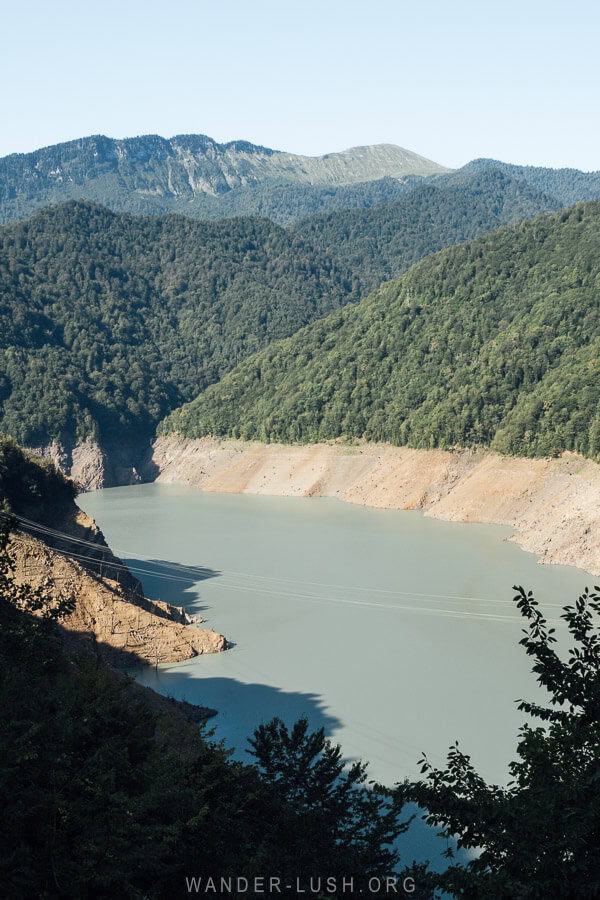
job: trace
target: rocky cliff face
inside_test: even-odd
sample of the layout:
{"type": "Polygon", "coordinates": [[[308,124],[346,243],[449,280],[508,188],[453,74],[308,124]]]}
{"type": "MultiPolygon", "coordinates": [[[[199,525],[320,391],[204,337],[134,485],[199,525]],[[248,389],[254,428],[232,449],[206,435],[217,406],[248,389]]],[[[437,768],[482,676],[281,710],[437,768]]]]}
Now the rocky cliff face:
{"type": "Polygon", "coordinates": [[[29,452],[52,460],[59,470],[73,479],[85,491],[108,487],[129,485],[139,483],[142,479],[138,470],[142,462],[147,470],[150,447],[145,444],[132,445],[102,446],[96,441],[87,440],[68,446],[55,442],[43,447],[28,448],[29,452]]]}
{"type": "Polygon", "coordinates": [[[111,551],[93,520],[77,508],[74,513],[57,520],[49,531],[21,519],[21,530],[13,535],[11,548],[15,561],[14,573],[17,582],[43,588],[54,599],[72,599],[75,603],[74,612],[62,620],[63,626],[85,642],[93,641],[104,657],[113,665],[130,667],[140,662],[154,664],[183,660],[202,654],[223,651],[227,645],[223,635],[208,629],[197,627],[201,619],[189,617],[183,608],[146,598],[140,583],[111,551]]]}
{"type": "Polygon", "coordinates": [[[220,144],[204,135],[180,135],[167,140],[154,134],[122,140],[93,136],[45,148],[26,154],[14,154],[0,159],[0,222],[24,217],[40,206],[69,199],[88,199],[125,211],[158,213],[185,210],[171,201],[178,199],[192,201],[196,195],[220,196],[238,188],[272,182],[338,187],[389,177],[402,178],[408,175],[431,175],[449,170],[413,152],[388,144],[361,147],[317,157],[308,157],[274,150],[242,141],[220,144]]]}

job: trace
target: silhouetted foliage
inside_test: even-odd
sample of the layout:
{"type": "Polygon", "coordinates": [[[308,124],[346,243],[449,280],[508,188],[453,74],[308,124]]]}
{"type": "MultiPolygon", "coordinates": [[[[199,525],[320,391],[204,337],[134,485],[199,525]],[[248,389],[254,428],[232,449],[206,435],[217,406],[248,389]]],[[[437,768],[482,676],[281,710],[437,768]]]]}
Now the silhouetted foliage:
{"type": "MultiPolygon", "coordinates": [[[[129,680],[116,675],[92,652],[69,647],[56,620],[73,608],[36,589],[15,584],[7,518],[0,517],[0,838],[0,875],[3,897],[128,898],[170,898],[189,895],[186,878],[236,879],[240,875],[250,880],[246,897],[261,896],[252,889],[253,877],[279,877],[281,884],[323,875],[388,875],[396,855],[380,845],[403,829],[389,803],[362,786],[364,767],[357,763],[347,774],[338,764],[339,752],[300,725],[318,780],[307,782],[307,790],[329,787],[329,797],[311,795],[310,810],[302,793],[289,790],[290,765],[285,753],[269,760],[268,773],[230,759],[231,752],[169,710],[157,711],[142,692],[133,694],[129,680]],[[350,830],[353,820],[359,829],[354,839],[350,830]],[[336,813],[336,832],[328,833],[336,813]],[[330,779],[340,777],[339,787],[330,779]]],[[[262,761],[268,757],[264,737],[270,725],[255,737],[262,761]]]]}
{"type": "Polygon", "coordinates": [[[548,625],[531,593],[517,586],[515,601],[527,624],[521,644],[534,662],[533,671],[550,698],[548,707],[537,702],[519,701],[519,708],[541,724],[521,727],[516,761],[510,764],[511,780],[506,788],[486,784],[457,744],[449,750],[447,769],[437,769],[424,757],[421,761],[423,780],[398,786],[397,799],[401,805],[410,799],[427,810],[426,822],[440,829],[443,836],[457,838],[458,847],[475,851],[474,859],[465,865],[452,864],[445,873],[433,877],[434,882],[453,896],[499,898],[597,897],[600,893],[600,677],[600,594],[586,591],[573,606],[565,606],[562,618],[566,623],[572,644],[566,661],[557,652],[556,631],[548,625]]]}
{"type": "Polygon", "coordinates": [[[50,460],[34,457],[25,453],[12,438],[0,438],[0,511],[5,513],[24,514],[33,508],[43,522],[49,515],[54,517],[72,502],[78,494],[76,484],[63,476],[50,460]]]}
{"type": "Polygon", "coordinates": [[[357,762],[346,768],[342,759],[341,747],[326,739],[323,727],[311,733],[307,719],[302,717],[289,731],[280,719],[276,718],[267,724],[258,727],[250,743],[249,753],[253,756],[262,775],[293,808],[297,815],[292,835],[282,834],[282,844],[294,851],[288,865],[296,864],[304,871],[321,872],[338,879],[348,876],[365,883],[372,876],[391,873],[400,855],[390,847],[396,836],[408,829],[409,821],[400,824],[394,806],[385,797],[365,788],[367,764],[357,762]],[[293,835],[299,837],[310,832],[317,837],[309,846],[301,839],[294,842],[293,835]],[[327,869],[333,854],[336,858],[336,871],[327,869]]]}

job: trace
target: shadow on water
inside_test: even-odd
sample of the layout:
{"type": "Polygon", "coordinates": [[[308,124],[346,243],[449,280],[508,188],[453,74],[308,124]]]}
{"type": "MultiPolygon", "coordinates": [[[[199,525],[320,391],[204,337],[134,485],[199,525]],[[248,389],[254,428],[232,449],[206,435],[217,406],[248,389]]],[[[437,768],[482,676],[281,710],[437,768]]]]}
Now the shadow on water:
{"type": "Polygon", "coordinates": [[[176,664],[172,666],[162,665],[157,668],[145,666],[138,668],[133,673],[139,682],[173,698],[195,704],[214,707],[219,711],[219,716],[210,725],[223,726],[224,734],[217,734],[218,738],[223,737],[239,750],[245,750],[245,739],[251,735],[256,726],[277,716],[290,726],[301,717],[306,716],[313,728],[323,727],[328,734],[342,725],[341,721],[327,709],[321,697],[311,692],[289,691],[266,684],[242,682],[230,677],[193,677],[186,668],[176,664]]]}
{"type": "MultiPolygon", "coordinates": [[[[217,716],[209,720],[208,727],[215,730],[213,740],[223,740],[227,746],[234,748],[234,756],[243,762],[252,763],[253,759],[247,752],[248,740],[258,725],[268,722],[277,715],[289,728],[302,716],[307,717],[312,730],[323,727],[327,736],[337,743],[334,732],[343,726],[343,722],[328,709],[320,695],[310,692],[290,691],[260,683],[246,683],[230,677],[196,677],[185,668],[175,665],[138,668],[135,673],[140,682],[170,697],[218,710],[217,716]]],[[[437,837],[436,830],[423,822],[418,807],[411,804],[405,808],[405,818],[416,814],[408,832],[399,838],[396,845],[401,855],[401,866],[417,861],[429,860],[432,870],[441,871],[448,866],[441,854],[448,848],[448,842],[437,837]]],[[[456,853],[455,861],[465,863],[470,857],[465,852],[457,851],[453,841],[452,846],[456,853]]],[[[404,772],[398,771],[398,781],[402,780],[404,772]]]]}
{"type": "Polygon", "coordinates": [[[150,599],[164,601],[176,606],[182,606],[190,613],[198,613],[209,608],[199,602],[197,586],[200,582],[221,576],[221,572],[207,567],[197,566],[186,566],[179,563],[158,559],[138,559],[126,558],[122,560],[129,569],[142,583],[145,596],[150,599]]]}

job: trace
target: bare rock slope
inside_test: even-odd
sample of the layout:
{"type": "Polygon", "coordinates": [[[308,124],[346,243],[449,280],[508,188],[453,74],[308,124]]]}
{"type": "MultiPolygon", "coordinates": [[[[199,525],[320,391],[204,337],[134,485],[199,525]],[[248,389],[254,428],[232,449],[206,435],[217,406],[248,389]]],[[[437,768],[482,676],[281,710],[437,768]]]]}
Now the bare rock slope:
{"type": "Polygon", "coordinates": [[[154,134],[119,140],[97,135],[47,147],[25,154],[12,154],[0,159],[0,222],[22,217],[40,206],[72,199],[89,199],[122,210],[159,212],[176,211],[193,212],[193,198],[203,196],[219,197],[237,188],[257,186],[268,182],[338,187],[381,179],[387,176],[402,178],[408,175],[424,176],[451,171],[413,152],[391,144],[361,146],[316,157],[311,157],[275,150],[240,140],[221,144],[203,134],[175,136],[169,140],[154,134]],[[178,198],[192,204],[184,209],[173,204],[178,198]]]}
{"type": "Polygon", "coordinates": [[[74,612],[63,619],[61,624],[69,631],[88,641],[93,640],[110,663],[119,666],[131,666],[138,662],[154,664],[184,660],[201,654],[220,652],[227,646],[224,636],[212,630],[197,627],[198,618],[191,619],[182,608],[146,598],[139,582],[111,552],[93,520],[78,509],[75,514],[59,521],[50,532],[22,523],[23,529],[12,536],[11,547],[15,563],[14,573],[17,582],[41,587],[55,599],[63,598],[75,600],[74,612]]]}

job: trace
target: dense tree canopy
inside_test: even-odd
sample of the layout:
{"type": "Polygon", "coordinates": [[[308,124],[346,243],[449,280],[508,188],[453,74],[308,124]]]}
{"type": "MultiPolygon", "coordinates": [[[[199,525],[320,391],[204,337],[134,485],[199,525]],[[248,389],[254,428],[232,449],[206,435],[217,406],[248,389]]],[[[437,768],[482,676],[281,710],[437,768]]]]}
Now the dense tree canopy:
{"type": "Polygon", "coordinates": [[[553,168],[507,164],[493,159],[477,159],[470,162],[459,171],[466,174],[494,170],[524,182],[557,202],[561,207],[568,206],[581,201],[600,201],[600,171],[584,172],[571,168],[553,168]]]}
{"type": "Polygon", "coordinates": [[[460,170],[450,175],[435,176],[415,185],[411,191],[396,201],[374,205],[369,209],[353,209],[314,216],[297,225],[293,232],[332,254],[360,276],[363,286],[372,289],[409,268],[412,264],[428,254],[478,236],[501,226],[545,212],[559,209],[563,204],[527,183],[493,169],[460,170]]]}
{"type": "Polygon", "coordinates": [[[33,447],[52,439],[117,435],[121,439],[153,432],[156,423],[174,407],[220,377],[235,364],[273,339],[283,337],[356,296],[359,282],[299,236],[292,235],[263,219],[239,219],[207,224],[177,216],[157,219],[118,215],[87,203],[73,203],[40,212],[29,221],[0,228],[0,430],[33,447]]]}
{"type": "Polygon", "coordinates": [[[270,441],[313,441],[346,437],[421,447],[486,446],[521,455],[549,455],[568,448],[596,458],[600,451],[600,205],[584,205],[505,229],[426,258],[395,282],[386,285],[359,304],[334,313],[248,359],[217,384],[174,413],[161,425],[161,432],[177,431],[189,437],[212,434],[270,441]]]}
{"type": "Polygon", "coordinates": [[[262,219],[237,219],[205,224],[181,217],[143,218],[116,214],[87,203],[71,203],[40,212],[29,221],[0,228],[0,430],[33,447],[57,438],[67,443],[86,437],[124,441],[152,434],[159,419],[215,381],[253,352],[366,293],[368,287],[405,268],[424,254],[532,212],[549,203],[506,176],[487,173],[450,188],[420,187],[397,204],[375,206],[350,222],[344,212],[327,219],[317,219],[290,233],[262,219]]]}

